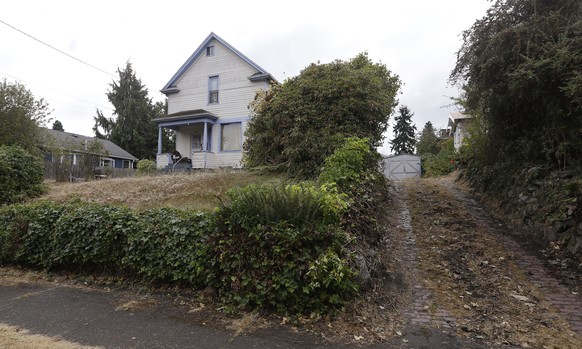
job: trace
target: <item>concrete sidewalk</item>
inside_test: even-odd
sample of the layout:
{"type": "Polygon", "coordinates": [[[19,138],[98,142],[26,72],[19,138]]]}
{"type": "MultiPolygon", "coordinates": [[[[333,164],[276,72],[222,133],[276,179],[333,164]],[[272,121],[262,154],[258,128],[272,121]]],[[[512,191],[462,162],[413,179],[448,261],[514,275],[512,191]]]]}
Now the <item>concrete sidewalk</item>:
{"type": "MultiPolygon", "coordinates": [[[[327,343],[320,337],[301,332],[295,333],[287,326],[257,329],[248,334],[239,335],[222,327],[204,323],[199,316],[188,313],[189,307],[175,305],[171,300],[163,297],[149,298],[146,306],[124,307],[123,304],[131,304],[131,300],[143,298],[143,296],[122,291],[110,291],[44,282],[25,281],[19,282],[0,280],[0,323],[28,330],[32,333],[61,338],[65,340],[89,346],[98,346],[110,349],[148,348],[146,349],[191,348],[201,349],[210,348],[303,348],[307,349],[348,348],[356,347],[353,343],[342,345],[327,343]]],[[[404,336],[386,343],[382,343],[366,348],[482,348],[474,345],[467,346],[457,339],[417,325],[406,329],[404,336]]]]}

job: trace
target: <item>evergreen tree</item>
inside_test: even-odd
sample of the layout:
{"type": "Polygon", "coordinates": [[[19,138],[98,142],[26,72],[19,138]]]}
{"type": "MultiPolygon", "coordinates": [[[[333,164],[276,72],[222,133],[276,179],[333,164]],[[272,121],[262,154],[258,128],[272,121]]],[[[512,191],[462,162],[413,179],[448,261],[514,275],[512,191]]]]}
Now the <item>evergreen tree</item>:
{"type": "Polygon", "coordinates": [[[62,124],[59,120],[55,120],[52,126],[52,128],[53,130],[64,131],[64,128],[62,124]]]}
{"type": "Polygon", "coordinates": [[[419,155],[430,154],[436,154],[439,152],[438,139],[436,135],[436,131],[431,122],[429,120],[425,125],[419,137],[418,141],[416,145],[417,152],[419,155]]]}
{"type": "Polygon", "coordinates": [[[107,117],[98,109],[93,129],[96,137],[110,140],[140,159],[153,158],[157,150],[158,126],[151,120],[159,116],[159,111],[148,96],[148,90],[137,77],[129,61],[123,70],[118,69],[119,80],[111,82],[107,97],[114,107],[114,114],[117,118],[107,117]]]}
{"type": "Polygon", "coordinates": [[[391,150],[397,155],[403,153],[413,154],[414,152],[416,141],[415,136],[416,126],[413,124],[411,119],[414,114],[409,110],[407,106],[401,106],[399,109],[399,115],[395,117],[396,123],[394,127],[394,133],[395,137],[389,142],[392,145],[391,150]]]}

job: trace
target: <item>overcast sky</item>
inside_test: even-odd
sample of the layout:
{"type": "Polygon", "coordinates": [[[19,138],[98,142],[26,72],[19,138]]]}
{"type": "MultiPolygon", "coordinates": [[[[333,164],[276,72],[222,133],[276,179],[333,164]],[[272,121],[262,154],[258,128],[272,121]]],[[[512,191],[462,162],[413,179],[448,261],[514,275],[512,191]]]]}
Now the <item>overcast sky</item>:
{"type": "MultiPolygon", "coordinates": [[[[131,61],[136,73],[155,101],[165,98],[159,91],[210,32],[214,32],[269,72],[281,82],[297,74],[311,62],[327,63],[335,59],[347,60],[366,50],[373,61],[383,63],[404,82],[399,101],[415,113],[413,119],[419,131],[428,120],[438,127],[446,127],[450,101],[449,97],[458,95],[458,90],[447,85],[447,78],[455,62],[455,54],[461,44],[461,33],[485,14],[491,3],[487,0],[327,1],[154,1],[102,0],[98,1],[20,0],[3,3],[0,20],[64,52],[115,76],[118,67],[124,67],[127,60],[131,61]]],[[[43,97],[54,111],[51,116],[61,121],[66,131],[92,136],[93,117],[97,107],[110,116],[112,107],[105,96],[113,77],[57,52],[0,22],[0,78],[23,83],[38,97],[43,97]]],[[[379,151],[390,154],[388,140],[394,136],[389,131],[385,145],[379,151]]]]}

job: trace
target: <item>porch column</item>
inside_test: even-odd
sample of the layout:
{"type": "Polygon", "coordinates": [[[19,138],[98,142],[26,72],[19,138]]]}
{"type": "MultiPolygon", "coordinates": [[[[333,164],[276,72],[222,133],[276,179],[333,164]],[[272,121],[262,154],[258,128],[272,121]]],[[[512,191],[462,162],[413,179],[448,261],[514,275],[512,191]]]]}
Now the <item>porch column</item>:
{"type": "Polygon", "coordinates": [[[207,126],[207,122],[204,122],[203,141],[204,162],[204,168],[208,167],[207,166],[207,126]]]}
{"type": "Polygon", "coordinates": [[[160,126],[158,126],[158,147],[157,154],[161,154],[162,152],[162,127],[160,126]]]}
{"type": "Polygon", "coordinates": [[[205,153],[207,150],[207,122],[204,122],[203,140],[203,149],[202,149],[205,153]]]}

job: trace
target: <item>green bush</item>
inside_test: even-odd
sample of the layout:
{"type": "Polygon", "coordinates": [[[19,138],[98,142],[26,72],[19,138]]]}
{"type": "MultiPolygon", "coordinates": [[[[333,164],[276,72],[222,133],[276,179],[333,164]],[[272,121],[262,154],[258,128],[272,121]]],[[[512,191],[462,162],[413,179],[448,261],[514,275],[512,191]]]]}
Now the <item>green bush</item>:
{"type": "Polygon", "coordinates": [[[8,204],[20,202],[27,198],[40,195],[44,192],[44,188],[42,184],[44,175],[44,166],[42,160],[30,154],[18,146],[10,146],[0,145],[0,204],[8,204]]]}
{"type": "Polygon", "coordinates": [[[347,253],[343,248],[349,238],[339,227],[340,219],[347,206],[343,196],[330,186],[318,188],[309,182],[281,187],[273,187],[254,185],[230,191],[232,203],[218,212],[216,222],[217,228],[209,240],[209,283],[218,289],[221,296],[236,307],[273,308],[282,313],[297,313],[324,312],[344,303],[357,288],[354,273],[347,263],[347,253]],[[320,270],[325,268],[342,271],[330,275],[319,283],[313,281],[320,270]],[[340,260],[325,258],[327,254],[335,254],[340,260]]]}
{"type": "Polygon", "coordinates": [[[61,216],[54,226],[50,242],[52,253],[48,267],[55,267],[71,269],[88,268],[102,270],[116,270],[120,267],[128,234],[135,229],[136,217],[130,209],[121,207],[88,203],[75,203],[67,205],[61,216]]]}
{"type": "Polygon", "coordinates": [[[137,166],[136,175],[141,176],[148,176],[157,173],[156,161],[144,159],[138,161],[137,166]]]}
{"type": "Polygon", "coordinates": [[[425,176],[430,177],[434,177],[443,176],[448,174],[452,172],[455,168],[455,164],[454,162],[457,156],[454,146],[453,140],[449,139],[443,143],[441,149],[438,154],[427,154],[423,155],[422,162],[423,171],[425,176]]]}
{"type": "Polygon", "coordinates": [[[5,206],[0,208],[0,263],[9,263],[46,268],[56,268],[75,271],[81,269],[115,272],[125,271],[145,277],[152,281],[177,281],[194,284],[199,283],[204,274],[203,267],[206,239],[209,233],[211,220],[208,214],[167,209],[154,209],[137,214],[126,208],[88,203],[72,203],[60,204],[44,202],[40,203],[5,206]]]}
{"type": "Polygon", "coordinates": [[[344,139],[343,145],[337,148],[332,155],[327,158],[323,169],[319,177],[319,183],[335,183],[341,191],[348,194],[350,201],[349,207],[344,213],[342,219],[342,227],[352,235],[360,237],[370,237],[369,242],[378,242],[381,229],[378,222],[384,215],[382,208],[388,198],[388,193],[386,180],[378,165],[381,159],[380,155],[372,149],[366,138],[350,137],[344,139]]]}
{"type": "Polygon", "coordinates": [[[205,282],[206,274],[205,266],[206,262],[207,239],[212,227],[210,215],[198,212],[190,212],[167,208],[147,210],[138,215],[138,221],[128,237],[126,253],[123,262],[125,268],[136,271],[140,275],[149,280],[166,281],[175,281],[200,287],[205,282]]]}
{"type": "Polygon", "coordinates": [[[377,171],[378,165],[380,158],[378,153],[372,150],[367,138],[350,137],[343,140],[343,145],[336,149],[333,154],[326,159],[324,167],[319,177],[320,182],[336,183],[340,189],[345,192],[351,192],[354,188],[358,186],[365,175],[377,171]]]}
{"type": "Polygon", "coordinates": [[[0,207],[0,263],[13,263],[30,266],[46,267],[50,264],[52,253],[52,247],[51,240],[55,225],[65,209],[65,205],[59,205],[44,203],[37,203],[33,204],[25,204],[0,207]]]}

